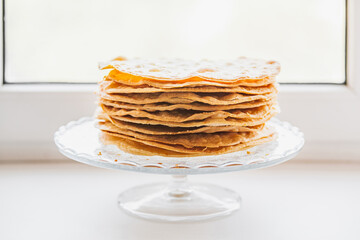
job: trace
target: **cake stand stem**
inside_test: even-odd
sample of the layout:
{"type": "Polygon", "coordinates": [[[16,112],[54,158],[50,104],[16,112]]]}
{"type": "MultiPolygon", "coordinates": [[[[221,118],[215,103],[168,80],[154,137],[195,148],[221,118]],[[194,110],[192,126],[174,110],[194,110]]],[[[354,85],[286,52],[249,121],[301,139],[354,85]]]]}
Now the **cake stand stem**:
{"type": "Polygon", "coordinates": [[[171,180],[167,187],[166,192],[168,196],[173,198],[176,199],[185,199],[190,197],[192,190],[188,182],[187,175],[171,175],[171,180]]]}
{"type": "Polygon", "coordinates": [[[206,184],[189,184],[186,175],[171,175],[171,181],[165,184],[160,183],[141,185],[127,190],[120,194],[118,201],[120,208],[132,215],[143,218],[160,221],[179,222],[184,222],[199,221],[208,219],[212,219],[228,215],[237,210],[240,205],[240,198],[236,192],[216,185],[206,184]]]}

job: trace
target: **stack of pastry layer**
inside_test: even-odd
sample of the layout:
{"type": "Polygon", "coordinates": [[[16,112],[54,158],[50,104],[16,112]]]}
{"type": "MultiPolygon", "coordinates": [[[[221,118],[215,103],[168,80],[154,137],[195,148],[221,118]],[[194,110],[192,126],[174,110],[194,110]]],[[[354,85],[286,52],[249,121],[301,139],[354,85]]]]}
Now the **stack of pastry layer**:
{"type": "Polygon", "coordinates": [[[273,130],[266,125],[267,121],[277,113],[277,91],[275,78],[281,68],[277,62],[246,58],[242,57],[232,61],[213,61],[203,60],[198,62],[181,60],[163,60],[128,59],[118,58],[99,67],[103,70],[107,69],[106,75],[99,85],[99,110],[97,114],[98,121],[97,126],[102,131],[101,138],[104,144],[114,144],[126,152],[142,155],[154,155],[182,157],[220,154],[244,150],[263,143],[273,140],[276,135],[273,130]]]}

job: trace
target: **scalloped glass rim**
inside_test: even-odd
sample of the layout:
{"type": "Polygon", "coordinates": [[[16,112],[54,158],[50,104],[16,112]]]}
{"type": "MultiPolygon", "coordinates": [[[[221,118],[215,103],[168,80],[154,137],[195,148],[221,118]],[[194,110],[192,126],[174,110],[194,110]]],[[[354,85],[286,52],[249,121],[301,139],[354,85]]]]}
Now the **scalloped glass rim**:
{"type": "Polygon", "coordinates": [[[267,123],[274,126],[278,134],[278,138],[271,142],[254,147],[244,151],[218,155],[180,158],[172,157],[152,156],[132,155],[121,150],[114,145],[104,145],[100,142],[99,137],[100,132],[95,126],[95,119],[91,117],[85,117],[75,121],[69,122],[67,125],[61,126],[54,136],[54,140],[60,152],[64,155],[79,162],[99,167],[114,169],[119,169],[161,174],[197,174],[244,170],[261,168],[275,165],[283,162],[295,157],[304,145],[304,137],[302,132],[297,128],[286,122],[274,118],[267,123]]]}

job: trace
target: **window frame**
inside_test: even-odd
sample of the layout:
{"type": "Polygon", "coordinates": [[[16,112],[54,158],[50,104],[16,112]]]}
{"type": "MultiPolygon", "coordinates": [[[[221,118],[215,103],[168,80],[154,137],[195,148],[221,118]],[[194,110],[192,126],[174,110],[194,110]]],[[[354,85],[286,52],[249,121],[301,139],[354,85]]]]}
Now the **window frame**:
{"type": "MultiPolygon", "coordinates": [[[[360,160],[360,129],[359,125],[360,121],[360,2],[355,0],[347,0],[346,50],[346,84],[280,84],[279,100],[282,111],[278,116],[282,120],[288,121],[297,126],[305,133],[306,144],[298,159],[307,160],[360,160]]],[[[40,84],[8,84],[0,81],[0,160],[52,160],[65,158],[57,150],[53,142],[53,134],[59,127],[69,121],[93,114],[95,107],[95,98],[96,84],[54,84],[48,83],[40,84]]],[[[3,73],[3,59],[1,59],[0,69],[3,73]]],[[[4,26],[2,24],[0,31],[2,34],[4,26]]],[[[4,45],[0,50],[3,56],[4,45]]],[[[1,10],[4,14],[2,1],[1,10]]]]}

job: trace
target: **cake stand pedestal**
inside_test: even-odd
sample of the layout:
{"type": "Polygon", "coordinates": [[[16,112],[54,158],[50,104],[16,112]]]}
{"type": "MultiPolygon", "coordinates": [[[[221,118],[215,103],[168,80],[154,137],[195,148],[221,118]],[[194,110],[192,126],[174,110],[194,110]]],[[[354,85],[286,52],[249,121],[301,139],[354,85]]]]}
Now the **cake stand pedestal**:
{"type": "Polygon", "coordinates": [[[187,180],[187,175],[194,174],[204,174],[256,169],[273,166],[293,158],[301,149],[304,144],[304,137],[298,128],[292,126],[288,123],[273,119],[268,123],[276,129],[278,136],[274,141],[254,147],[245,151],[212,156],[187,157],[183,158],[135,155],[124,152],[113,145],[103,145],[99,139],[99,130],[95,128],[95,122],[93,118],[86,117],[69,123],[59,128],[54,137],[55,142],[60,152],[73,160],[98,167],[127,170],[150,173],[172,175],[171,181],[167,183],[147,184],[134,187],[122,192],[118,198],[118,203],[121,209],[130,214],[141,218],[160,221],[179,222],[186,222],[212,219],[228,215],[239,209],[240,205],[240,197],[236,192],[220,186],[208,184],[190,184],[187,180]]]}

